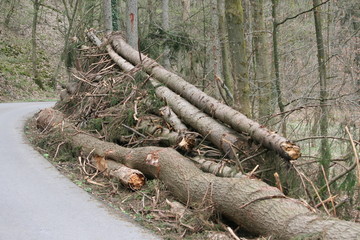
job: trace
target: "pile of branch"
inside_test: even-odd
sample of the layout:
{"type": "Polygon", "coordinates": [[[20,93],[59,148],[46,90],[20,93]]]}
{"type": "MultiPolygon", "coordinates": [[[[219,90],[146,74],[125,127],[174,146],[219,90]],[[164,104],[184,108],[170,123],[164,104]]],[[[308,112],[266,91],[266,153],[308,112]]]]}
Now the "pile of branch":
{"type": "Polygon", "coordinates": [[[89,156],[92,164],[98,171],[117,178],[126,185],[135,190],[139,189],[144,183],[144,175],[162,180],[178,199],[189,206],[206,202],[214,206],[217,211],[248,231],[256,234],[277,236],[282,239],[288,239],[292,237],[323,237],[327,239],[356,239],[360,232],[359,225],[335,219],[325,219],[305,203],[287,197],[277,188],[272,187],[253,177],[253,170],[247,176],[242,168],[242,162],[254,158],[267,151],[275,152],[286,160],[295,160],[301,156],[300,148],[292,142],[250,119],[239,112],[209,96],[177,75],[168,71],[153,60],[131,48],[119,35],[113,35],[104,43],[92,32],[88,32],[88,37],[98,47],[90,48],[97,61],[90,61],[74,72],[75,82],[69,85],[62,93],[62,99],[56,107],[67,114],[67,119],[61,112],[50,109],[40,112],[37,121],[39,129],[55,131],[70,141],[74,147],[80,147],[83,153],[89,156]],[[143,88],[148,82],[155,96],[167,105],[161,108],[149,100],[151,94],[150,90],[144,91],[143,88]],[[80,129],[91,124],[96,124],[97,137],[92,136],[80,129]],[[236,164],[236,169],[225,165],[228,161],[236,164]],[[105,49],[107,53],[96,53],[96,49],[105,49]],[[209,161],[209,156],[219,157],[214,161],[209,161]],[[200,168],[214,174],[204,173],[200,168]],[[207,155],[200,151],[206,148],[207,155]],[[156,147],[165,146],[172,148],[156,147]]]}

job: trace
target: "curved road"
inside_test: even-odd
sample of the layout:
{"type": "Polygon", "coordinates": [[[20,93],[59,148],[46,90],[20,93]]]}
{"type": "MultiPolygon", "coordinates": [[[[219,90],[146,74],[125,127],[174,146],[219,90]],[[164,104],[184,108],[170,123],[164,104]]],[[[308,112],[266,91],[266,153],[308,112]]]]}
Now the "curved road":
{"type": "Polygon", "coordinates": [[[22,132],[25,119],[42,108],[50,107],[54,103],[2,103],[0,107],[0,240],[83,240],[94,240],[121,239],[125,240],[138,239],[160,239],[130,221],[129,217],[121,213],[112,214],[106,206],[92,197],[63,176],[46,160],[26,143],[22,132]]]}

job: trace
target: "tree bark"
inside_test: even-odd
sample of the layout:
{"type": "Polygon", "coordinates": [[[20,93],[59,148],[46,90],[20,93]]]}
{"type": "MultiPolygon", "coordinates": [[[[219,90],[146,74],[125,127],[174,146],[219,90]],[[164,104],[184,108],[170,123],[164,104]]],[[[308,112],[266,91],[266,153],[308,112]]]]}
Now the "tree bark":
{"type": "Polygon", "coordinates": [[[112,143],[104,142],[76,130],[76,128],[64,120],[61,113],[52,109],[45,109],[38,114],[37,121],[38,126],[52,127],[53,131],[70,140],[74,147],[80,147],[84,154],[92,153],[122,163],[128,167],[140,170],[147,176],[160,179],[179,200],[192,206],[200,203],[212,205],[214,209],[246,230],[256,234],[276,236],[280,239],[315,237],[332,240],[341,239],[357,239],[360,234],[360,224],[344,221],[335,218],[325,217],[315,213],[300,201],[286,197],[283,193],[259,180],[247,177],[233,178],[220,178],[197,169],[193,163],[172,149],[167,148],[147,147],[128,149],[112,143]]]}
{"type": "Polygon", "coordinates": [[[200,109],[212,116],[229,125],[235,130],[241,133],[248,133],[252,139],[266,147],[278,153],[282,157],[289,160],[294,160],[301,156],[299,147],[290,141],[273,132],[256,122],[248,118],[243,114],[209,96],[193,85],[187,82],[179,76],[166,70],[152,59],[134,50],[119,35],[111,37],[111,42],[115,50],[115,51],[135,65],[143,65],[144,71],[180,95],[200,109]]]}
{"type": "Polygon", "coordinates": [[[104,24],[105,32],[106,34],[110,34],[113,30],[112,19],[112,9],[111,0],[103,0],[103,14],[104,24]]]}
{"type": "Polygon", "coordinates": [[[253,22],[253,50],[255,54],[255,67],[256,81],[258,88],[258,116],[259,118],[270,115],[273,109],[271,103],[272,89],[269,58],[270,54],[267,37],[266,36],[267,34],[265,26],[263,10],[263,0],[255,0],[251,2],[251,6],[253,22]]]}
{"type": "Polygon", "coordinates": [[[138,8],[138,4],[137,0],[127,0],[127,9],[126,26],[127,40],[131,47],[138,51],[138,11],[137,6],[138,8]]]}
{"type": "Polygon", "coordinates": [[[172,126],[172,128],[178,132],[184,132],[188,131],[188,128],[184,125],[180,119],[172,110],[169,106],[165,106],[159,109],[162,116],[165,121],[172,126]]]}
{"type": "MultiPolygon", "coordinates": [[[[169,0],[162,0],[162,26],[165,33],[165,35],[166,37],[170,28],[169,17],[169,0]]],[[[165,37],[163,57],[163,62],[164,66],[166,69],[170,69],[171,68],[170,59],[170,50],[168,45],[167,44],[166,38],[165,37]]]]}
{"type": "Polygon", "coordinates": [[[243,12],[242,4],[242,0],[225,0],[225,12],[227,23],[228,36],[230,49],[231,67],[232,73],[234,80],[234,93],[235,105],[244,115],[249,117],[251,115],[250,92],[250,86],[248,76],[248,67],[245,36],[243,12]]]}
{"type": "MultiPolygon", "coordinates": [[[[272,8],[273,28],[272,34],[273,46],[273,62],[275,74],[275,84],[274,82],[276,93],[277,102],[280,112],[283,113],[285,112],[285,107],[282,98],[282,94],[280,80],[280,69],[278,48],[277,31],[278,24],[277,21],[277,4],[278,0],[272,0],[272,8]]],[[[282,128],[282,135],[286,137],[286,123],[284,120],[281,126],[282,128]]]]}
{"type": "MultiPolygon", "coordinates": [[[[315,28],[316,32],[317,52],[318,66],[320,85],[320,107],[321,111],[320,118],[320,132],[321,136],[328,136],[328,118],[327,95],[327,77],[325,61],[325,52],[324,48],[325,46],[323,40],[321,19],[320,12],[320,7],[314,8],[320,4],[320,0],[313,0],[315,28]]],[[[324,177],[321,170],[318,178],[319,184],[321,186],[326,185],[325,178],[329,179],[329,170],[331,157],[331,153],[328,138],[322,138],[320,145],[320,152],[321,156],[320,163],[324,168],[326,177],[325,175],[324,177]]]]}
{"type": "Polygon", "coordinates": [[[38,14],[40,6],[41,0],[34,0],[33,5],[34,10],[32,26],[32,40],[31,38],[32,46],[32,52],[31,56],[33,72],[33,79],[36,85],[38,85],[39,88],[43,90],[45,89],[43,84],[40,78],[38,70],[38,66],[37,49],[37,28],[38,14]]]}
{"type": "Polygon", "coordinates": [[[217,5],[219,20],[219,27],[218,32],[220,36],[221,52],[222,60],[222,64],[224,79],[225,84],[228,88],[233,97],[234,93],[234,80],[231,71],[230,50],[228,39],[226,19],[225,12],[225,4],[224,0],[217,0],[217,5]]]}

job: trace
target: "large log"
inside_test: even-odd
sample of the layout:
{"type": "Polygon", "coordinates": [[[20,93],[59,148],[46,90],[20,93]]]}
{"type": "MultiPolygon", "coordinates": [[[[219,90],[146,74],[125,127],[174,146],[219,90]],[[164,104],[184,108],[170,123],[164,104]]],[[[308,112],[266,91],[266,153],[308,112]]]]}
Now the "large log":
{"type": "Polygon", "coordinates": [[[72,143],[74,147],[80,147],[85,155],[92,153],[120,162],[129,167],[139,170],[148,176],[162,180],[168,188],[179,200],[192,206],[206,202],[214,206],[215,210],[250,232],[262,235],[272,235],[282,239],[289,239],[293,238],[302,239],[311,239],[326,239],[333,240],[348,239],[359,239],[360,233],[360,224],[320,215],[311,210],[303,202],[287,197],[276,188],[268,185],[260,180],[247,177],[233,178],[221,178],[201,171],[189,160],[171,148],[147,147],[130,149],[111,143],[101,141],[87,134],[77,131],[75,127],[63,120],[60,112],[51,109],[47,109],[40,112],[37,119],[37,125],[43,129],[48,129],[61,134],[72,143]]]}
{"type": "Polygon", "coordinates": [[[289,140],[271,131],[265,127],[254,121],[232,108],[224,104],[209,96],[193,85],[189,83],[179,76],[167,70],[152,59],[138,52],[125,42],[120,35],[113,35],[110,40],[111,43],[115,51],[134,65],[141,65],[148,74],[162,83],[200,109],[212,116],[229,125],[238,132],[243,132],[249,134],[253,139],[267,148],[275,151],[282,157],[289,160],[295,160],[301,156],[300,148],[289,140]]]}

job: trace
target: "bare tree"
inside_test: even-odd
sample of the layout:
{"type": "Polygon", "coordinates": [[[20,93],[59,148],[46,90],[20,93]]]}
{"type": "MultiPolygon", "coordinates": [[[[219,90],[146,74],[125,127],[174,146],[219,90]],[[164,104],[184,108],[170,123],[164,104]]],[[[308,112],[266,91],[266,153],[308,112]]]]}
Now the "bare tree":
{"type": "MultiPolygon", "coordinates": [[[[315,24],[317,49],[318,66],[320,89],[320,107],[321,111],[320,118],[320,131],[321,135],[326,137],[328,134],[328,118],[327,95],[328,97],[327,88],[327,77],[325,61],[326,61],[325,56],[324,44],[322,32],[322,26],[320,12],[320,7],[315,7],[320,5],[320,0],[313,0],[314,11],[313,9],[315,24]]],[[[327,138],[322,138],[320,146],[320,152],[321,156],[320,163],[324,167],[326,175],[325,177],[328,179],[331,156],[330,148],[329,143],[327,138]]],[[[320,171],[319,181],[324,185],[324,177],[320,171]]]]}

